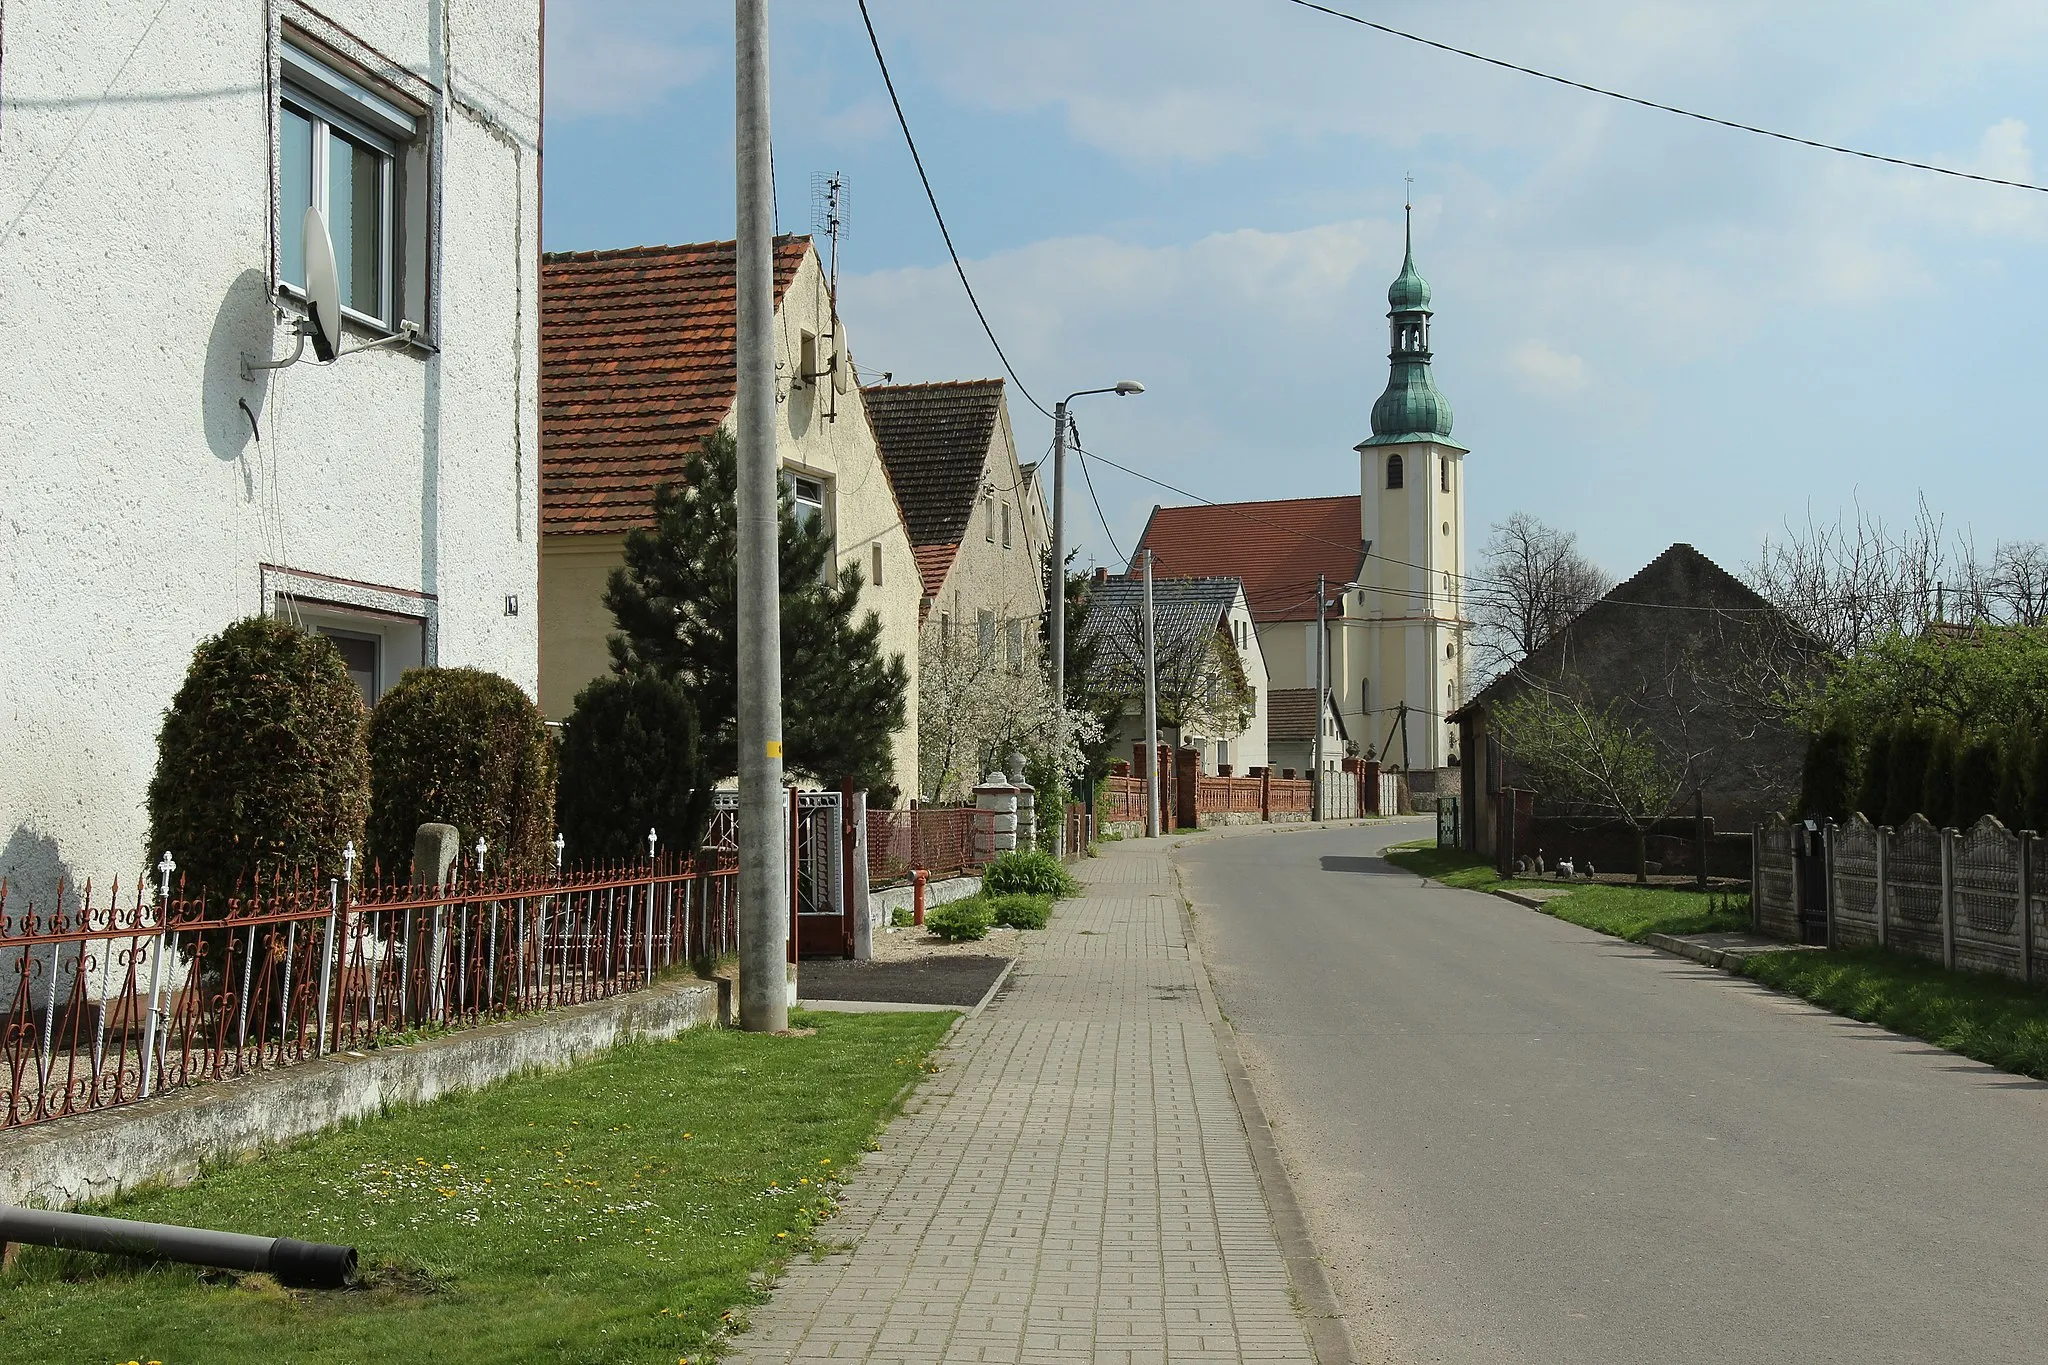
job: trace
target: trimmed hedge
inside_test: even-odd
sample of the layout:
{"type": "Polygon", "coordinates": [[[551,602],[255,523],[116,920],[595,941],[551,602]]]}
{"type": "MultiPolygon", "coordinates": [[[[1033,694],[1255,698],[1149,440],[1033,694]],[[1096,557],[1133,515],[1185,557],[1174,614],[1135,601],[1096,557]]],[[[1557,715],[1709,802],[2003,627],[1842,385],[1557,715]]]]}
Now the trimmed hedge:
{"type": "Polygon", "coordinates": [[[1849,818],[1855,797],[1854,746],[1851,736],[1844,730],[1831,726],[1814,737],[1809,744],[1803,765],[1801,789],[1796,817],[1818,817],[1843,822],[1849,818]]]}
{"type": "Polygon", "coordinates": [[[1011,851],[999,855],[986,865],[982,880],[984,893],[991,895],[1029,894],[1058,898],[1077,895],[1081,888],[1060,860],[1051,853],[1036,849],[1011,851]]]}
{"type": "Polygon", "coordinates": [[[578,694],[561,743],[557,811],[568,857],[579,863],[645,858],[647,830],[655,829],[662,848],[689,853],[698,849],[710,811],[712,791],[702,769],[699,721],[688,694],[673,679],[640,672],[631,676],[609,675],[594,680],[578,694]]]}
{"type": "Polygon", "coordinates": [[[299,875],[314,879],[340,870],[345,845],[362,843],[370,786],[362,697],[332,641],[270,617],[251,617],[200,643],[159,731],[157,768],[147,791],[149,826],[145,863],[152,868],[165,850],[172,852],[187,896],[226,897],[264,877],[299,875]]]}
{"type": "Polygon", "coordinates": [[[486,874],[533,875],[551,867],[554,826],[554,754],[540,710],[521,688],[502,676],[474,668],[425,668],[411,670],[374,706],[367,729],[371,776],[371,814],[367,835],[372,866],[388,881],[408,879],[417,826],[431,821],[458,826],[465,863],[480,836],[486,841],[486,874]]]}

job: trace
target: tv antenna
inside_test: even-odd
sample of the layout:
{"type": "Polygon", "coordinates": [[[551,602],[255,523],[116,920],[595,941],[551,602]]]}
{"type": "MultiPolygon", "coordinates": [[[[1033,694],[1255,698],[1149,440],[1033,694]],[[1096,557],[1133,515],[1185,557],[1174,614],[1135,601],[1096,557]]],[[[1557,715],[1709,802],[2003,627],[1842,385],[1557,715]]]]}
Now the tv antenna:
{"type": "Polygon", "coordinates": [[[844,354],[837,304],[840,241],[846,227],[847,195],[844,174],[836,172],[815,173],[812,178],[812,226],[814,233],[823,233],[829,240],[828,276],[829,336],[831,347],[830,369],[832,376],[831,397],[828,401],[827,421],[837,421],[837,395],[847,391],[854,381],[851,362],[844,354]]]}
{"type": "Polygon", "coordinates": [[[310,341],[317,363],[330,364],[347,355],[398,344],[419,344],[419,323],[402,319],[397,334],[348,349],[342,349],[342,310],[338,268],[330,234],[317,208],[309,206],[301,219],[302,253],[306,268],[305,294],[308,314],[294,323],[295,346],[289,356],[267,361],[244,353],[241,368],[243,380],[253,382],[257,371],[285,369],[301,360],[310,341]]]}

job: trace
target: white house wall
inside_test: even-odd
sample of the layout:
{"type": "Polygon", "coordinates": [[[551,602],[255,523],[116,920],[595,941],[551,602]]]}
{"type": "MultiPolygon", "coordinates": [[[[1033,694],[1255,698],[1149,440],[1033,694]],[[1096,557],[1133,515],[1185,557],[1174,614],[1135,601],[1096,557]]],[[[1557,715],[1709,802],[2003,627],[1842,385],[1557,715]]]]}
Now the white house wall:
{"type": "Polygon", "coordinates": [[[409,346],[240,378],[241,355],[284,355],[291,336],[274,314],[272,176],[277,22],[301,12],[284,4],[138,6],[123,0],[6,0],[0,93],[0,336],[0,463],[7,491],[0,526],[0,655],[9,661],[0,683],[0,875],[130,875],[145,857],[143,799],[160,719],[199,640],[266,608],[264,565],[295,571],[285,582],[341,600],[431,601],[439,663],[484,666],[536,693],[539,0],[338,0],[320,9],[367,66],[391,62],[431,97],[439,232],[427,324],[440,356],[409,346]]]}

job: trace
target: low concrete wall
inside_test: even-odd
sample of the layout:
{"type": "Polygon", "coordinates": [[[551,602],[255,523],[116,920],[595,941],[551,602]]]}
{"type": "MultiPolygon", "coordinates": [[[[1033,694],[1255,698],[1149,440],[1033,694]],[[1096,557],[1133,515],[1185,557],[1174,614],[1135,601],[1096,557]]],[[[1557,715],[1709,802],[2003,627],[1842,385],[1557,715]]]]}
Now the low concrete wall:
{"type": "Polygon", "coordinates": [[[517,1073],[560,1067],[634,1037],[669,1038],[689,1028],[717,1025],[730,1005],[727,985],[690,979],[606,1000],[468,1029],[409,1045],[333,1056],[229,1081],[183,1089],[127,1106],[0,1133],[0,1203],[57,1207],[108,1197],[144,1182],[187,1183],[205,1162],[299,1139],[392,1106],[422,1103],[447,1093],[477,1089],[517,1073]]]}
{"type": "Polygon", "coordinates": [[[1198,816],[1198,826],[1203,829],[1229,826],[1256,825],[1265,823],[1257,812],[1238,812],[1224,811],[1203,813],[1198,816]]]}
{"type": "MultiPolygon", "coordinates": [[[[872,921],[876,927],[886,929],[895,908],[912,909],[914,902],[914,887],[906,885],[871,892],[870,899],[872,921]]],[[[926,909],[974,895],[981,889],[979,877],[961,877],[926,883],[926,909]]]]}

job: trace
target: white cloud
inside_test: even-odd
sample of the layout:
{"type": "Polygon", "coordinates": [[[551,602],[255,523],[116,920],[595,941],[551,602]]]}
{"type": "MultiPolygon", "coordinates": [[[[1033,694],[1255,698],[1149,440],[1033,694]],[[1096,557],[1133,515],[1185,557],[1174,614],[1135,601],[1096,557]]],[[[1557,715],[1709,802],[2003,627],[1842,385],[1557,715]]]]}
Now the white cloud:
{"type": "Polygon", "coordinates": [[[1525,390],[1543,396],[1573,396],[1585,390],[1591,381],[1587,364],[1582,356],[1559,350],[1546,341],[1530,339],[1514,347],[1508,354],[1508,366],[1525,390]]]}
{"type": "Polygon", "coordinates": [[[547,7],[546,99],[550,119],[636,114],[710,72],[717,53],[712,48],[681,42],[672,30],[677,25],[664,6],[620,3],[616,0],[554,0],[547,7]]]}

